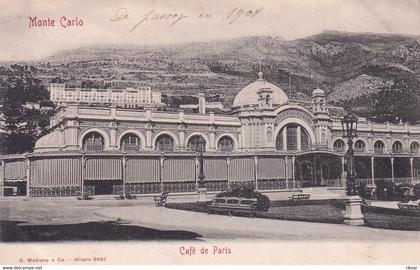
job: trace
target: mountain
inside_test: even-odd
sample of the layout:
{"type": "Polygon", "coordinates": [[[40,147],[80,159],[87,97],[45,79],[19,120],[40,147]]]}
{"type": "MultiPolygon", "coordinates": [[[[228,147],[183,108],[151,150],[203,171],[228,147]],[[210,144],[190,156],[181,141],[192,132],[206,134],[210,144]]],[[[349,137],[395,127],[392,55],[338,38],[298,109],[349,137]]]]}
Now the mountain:
{"type": "MultiPolygon", "coordinates": [[[[290,41],[278,37],[260,36],[237,38],[233,39],[158,46],[137,46],[117,45],[93,46],[59,52],[40,61],[37,66],[46,82],[57,76],[68,84],[79,84],[83,81],[89,80],[97,82],[101,86],[109,86],[111,82],[115,85],[145,84],[161,90],[166,95],[194,95],[201,91],[206,91],[208,95],[221,95],[229,105],[238,91],[247,84],[256,79],[256,73],[261,69],[266,79],[280,86],[295,97],[309,99],[313,89],[319,86],[326,91],[329,101],[336,105],[357,105],[359,113],[370,118],[372,105],[381,93],[388,90],[399,95],[406,94],[417,102],[420,95],[418,85],[420,78],[420,37],[394,34],[356,33],[326,31],[316,35],[290,41]],[[395,83],[403,77],[404,83],[395,83]],[[289,73],[291,84],[289,87],[289,73]]],[[[420,120],[401,115],[395,111],[383,113],[394,115],[388,116],[391,120],[396,117],[412,121],[420,120]]],[[[376,108],[385,104],[375,104],[376,108]]]]}

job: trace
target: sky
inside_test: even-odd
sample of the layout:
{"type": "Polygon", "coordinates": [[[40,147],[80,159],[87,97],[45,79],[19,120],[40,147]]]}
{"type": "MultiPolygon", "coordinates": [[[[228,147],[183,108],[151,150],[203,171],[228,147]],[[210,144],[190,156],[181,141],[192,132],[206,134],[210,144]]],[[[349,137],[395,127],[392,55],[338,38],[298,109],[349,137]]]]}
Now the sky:
{"type": "Polygon", "coordinates": [[[0,61],[28,61],[41,59],[62,50],[100,44],[118,44],[141,45],[170,44],[197,41],[205,41],[257,35],[277,36],[291,40],[319,33],[326,30],[357,32],[394,33],[420,35],[420,0],[229,0],[175,0],[120,0],[116,1],[104,0],[39,0],[35,1],[25,0],[0,0],[0,61]],[[35,26],[29,22],[36,24],[50,19],[50,25],[35,26]],[[51,25],[51,19],[55,21],[54,26],[51,25]],[[66,24],[73,23],[72,27],[66,24]]]}

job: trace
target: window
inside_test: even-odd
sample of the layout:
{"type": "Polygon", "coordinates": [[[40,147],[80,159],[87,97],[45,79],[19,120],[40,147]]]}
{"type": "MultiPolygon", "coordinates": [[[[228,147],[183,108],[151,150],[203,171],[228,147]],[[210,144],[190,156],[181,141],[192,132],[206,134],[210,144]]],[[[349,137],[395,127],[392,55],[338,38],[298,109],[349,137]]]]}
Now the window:
{"type": "MultiPolygon", "coordinates": [[[[189,140],[187,146],[189,150],[194,151],[198,151],[198,141],[202,139],[203,140],[205,140],[201,137],[203,136],[198,135],[192,136],[189,140]]],[[[205,142],[204,145],[204,152],[206,148],[205,142]]]]}
{"type": "Polygon", "coordinates": [[[285,127],[283,127],[277,135],[276,140],[276,149],[279,150],[283,150],[283,146],[286,142],[287,150],[297,150],[298,148],[298,129],[300,129],[300,144],[301,150],[308,150],[310,146],[310,142],[308,134],[304,128],[303,127],[296,124],[289,124],[285,127]],[[284,130],[286,127],[286,141],[285,143],[283,140],[283,136],[284,130]]]}
{"type": "Polygon", "coordinates": [[[120,147],[121,150],[126,151],[138,151],[139,149],[140,142],[139,139],[136,135],[129,133],[130,134],[125,134],[121,140],[120,147]]]}
{"type": "Polygon", "coordinates": [[[297,125],[288,125],[286,130],[287,146],[287,150],[297,150],[297,125]]]}
{"type": "Polygon", "coordinates": [[[381,141],[376,141],[374,145],[374,152],[377,153],[383,153],[385,149],[385,146],[383,142],[381,141]]]}
{"type": "Polygon", "coordinates": [[[419,151],[419,143],[417,142],[412,142],[410,146],[410,149],[411,153],[418,153],[419,151]]]}
{"type": "Polygon", "coordinates": [[[223,137],[219,139],[218,146],[218,151],[230,152],[233,151],[234,148],[233,141],[230,137],[226,136],[223,136],[223,137]]]}
{"type": "Polygon", "coordinates": [[[365,145],[365,143],[361,140],[357,140],[355,143],[354,147],[356,152],[364,152],[366,148],[365,145]]]}
{"type": "Polygon", "coordinates": [[[305,129],[301,128],[301,150],[308,150],[309,148],[309,135],[307,134],[305,129]]]}
{"type": "Polygon", "coordinates": [[[173,151],[174,149],[174,142],[172,138],[168,135],[160,135],[156,141],[155,149],[161,151],[173,151]]]}
{"type": "Polygon", "coordinates": [[[397,141],[392,145],[392,152],[395,153],[402,153],[403,151],[403,146],[401,142],[397,141]]]}
{"type": "Polygon", "coordinates": [[[339,139],[335,141],[333,145],[333,147],[334,151],[339,152],[343,152],[345,148],[345,144],[343,140],[339,139]]]}
{"type": "Polygon", "coordinates": [[[278,134],[276,140],[276,149],[279,150],[283,150],[283,130],[281,130],[278,134]]]}
{"type": "Polygon", "coordinates": [[[83,142],[83,150],[86,151],[102,151],[104,148],[104,141],[103,136],[96,132],[90,132],[84,137],[83,142]]]}
{"type": "Polygon", "coordinates": [[[272,127],[268,127],[267,130],[267,141],[270,142],[272,141],[272,127]]]}

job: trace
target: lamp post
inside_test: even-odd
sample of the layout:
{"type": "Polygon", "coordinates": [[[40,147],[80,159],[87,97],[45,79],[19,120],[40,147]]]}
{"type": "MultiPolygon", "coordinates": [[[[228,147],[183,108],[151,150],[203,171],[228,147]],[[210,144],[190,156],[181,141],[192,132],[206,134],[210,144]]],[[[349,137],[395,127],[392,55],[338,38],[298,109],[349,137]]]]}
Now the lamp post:
{"type": "Polygon", "coordinates": [[[353,138],[357,138],[357,126],[358,118],[354,115],[349,112],[343,117],[342,121],[343,138],[346,138],[347,140],[348,149],[346,154],[347,164],[346,194],[350,196],[354,196],[358,195],[358,191],[356,181],[356,177],[354,159],[353,138]]]}
{"type": "Polygon", "coordinates": [[[364,225],[363,215],[361,212],[361,205],[362,201],[358,194],[358,190],[356,180],[355,166],[354,159],[353,139],[357,137],[357,128],[358,118],[352,113],[348,112],[342,119],[341,123],[342,123],[343,138],[347,138],[348,149],[346,154],[347,164],[346,195],[345,204],[346,208],[344,218],[344,223],[350,225],[364,225]]]}
{"type": "Polygon", "coordinates": [[[205,177],[204,172],[204,166],[203,168],[204,163],[204,159],[203,154],[205,151],[206,142],[205,141],[202,137],[199,137],[196,141],[196,149],[198,156],[198,165],[199,169],[198,180],[198,186],[197,190],[199,195],[198,202],[203,202],[207,201],[207,191],[204,182],[205,177]]]}
{"type": "Polygon", "coordinates": [[[196,150],[198,154],[199,169],[198,180],[198,188],[204,188],[204,178],[205,180],[204,170],[203,166],[204,162],[203,152],[205,152],[205,144],[206,144],[205,140],[201,137],[199,137],[196,141],[196,150]]]}

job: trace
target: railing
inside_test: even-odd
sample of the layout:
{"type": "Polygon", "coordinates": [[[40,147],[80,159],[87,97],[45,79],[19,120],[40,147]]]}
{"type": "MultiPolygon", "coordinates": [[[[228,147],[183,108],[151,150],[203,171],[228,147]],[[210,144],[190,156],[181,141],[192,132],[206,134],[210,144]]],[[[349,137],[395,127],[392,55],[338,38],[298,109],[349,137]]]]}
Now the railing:
{"type": "Polygon", "coordinates": [[[228,184],[227,180],[222,180],[224,181],[210,181],[205,183],[205,187],[207,188],[207,191],[224,191],[228,190],[228,184]]]}
{"type": "MultiPolygon", "coordinates": [[[[32,197],[55,197],[76,196],[80,196],[82,192],[82,187],[80,186],[62,186],[60,187],[30,187],[29,191],[29,195],[32,197]]],[[[84,189],[84,194],[87,195],[91,196],[95,195],[95,187],[93,186],[85,186],[84,189]]]]}
{"type": "MultiPolygon", "coordinates": [[[[286,183],[285,179],[259,179],[258,182],[258,190],[273,190],[286,189],[286,183]]],[[[293,183],[288,183],[291,184],[293,183]]]]}
{"type": "Polygon", "coordinates": [[[341,178],[339,179],[328,179],[326,180],[327,184],[327,187],[344,187],[345,185],[345,180],[344,182],[341,178]]]}
{"type": "Polygon", "coordinates": [[[321,143],[317,144],[312,144],[312,147],[319,150],[330,150],[327,143],[321,143]]]}
{"type": "MultiPolygon", "coordinates": [[[[130,184],[126,184],[125,189],[126,189],[126,193],[137,194],[144,194],[159,193],[161,192],[161,188],[160,183],[159,183],[153,182],[155,183],[142,183],[130,184]]],[[[114,185],[113,188],[113,194],[118,195],[122,195],[122,185],[114,185]]]]}
{"type": "Polygon", "coordinates": [[[357,179],[357,182],[366,184],[367,185],[375,185],[375,182],[380,181],[390,182],[394,182],[396,184],[413,184],[420,183],[420,178],[413,178],[413,179],[410,177],[396,177],[394,178],[374,178],[376,179],[368,178],[363,178],[357,179]]]}

